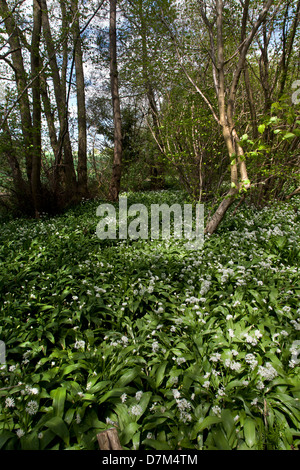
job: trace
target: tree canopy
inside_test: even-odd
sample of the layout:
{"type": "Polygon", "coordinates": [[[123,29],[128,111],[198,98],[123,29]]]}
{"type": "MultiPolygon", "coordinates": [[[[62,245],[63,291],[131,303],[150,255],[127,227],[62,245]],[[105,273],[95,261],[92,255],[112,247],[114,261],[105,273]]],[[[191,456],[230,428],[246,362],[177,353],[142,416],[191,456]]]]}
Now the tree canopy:
{"type": "Polygon", "coordinates": [[[99,195],[117,200],[121,189],[182,187],[196,200],[212,203],[215,208],[205,230],[210,233],[215,231],[231,204],[247,197],[260,207],[275,198],[284,199],[299,189],[299,18],[300,2],[269,0],[261,4],[255,1],[187,1],[158,0],[79,2],[75,0],[33,0],[13,1],[1,0],[0,61],[1,72],[0,133],[1,183],[4,203],[13,205],[19,212],[38,217],[41,212],[56,213],[81,200],[99,195]]]}

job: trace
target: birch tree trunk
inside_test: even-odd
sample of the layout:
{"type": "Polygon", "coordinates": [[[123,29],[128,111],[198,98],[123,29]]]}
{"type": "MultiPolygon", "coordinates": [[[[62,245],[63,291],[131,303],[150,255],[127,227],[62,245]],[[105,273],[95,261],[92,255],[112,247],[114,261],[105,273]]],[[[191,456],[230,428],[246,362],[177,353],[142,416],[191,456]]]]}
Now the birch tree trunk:
{"type": "Polygon", "coordinates": [[[110,51],[110,70],[111,90],[113,110],[114,128],[114,153],[112,173],[110,188],[110,198],[115,202],[118,198],[120,190],[122,167],[122,126],[120,105],[119,88],[118,79],[117,56],[116,25],[116,8],[117,0],[110,0],[110,27],[109,31],[110,43],[109,47],[110,51]]]}
{"type": "MultiPolygon", "coordinates": [[[[231,182],[231,186],[227,194],[207,224],[204,232],[213,234],[223,219],[227,211],[236,198],[239,193],[244,193],[250,188],[251,184],[248,178],[245,155],[237,134],[234,116],[236,94],[241,74],[245,67],[247,53],[252,42],[259,28],[264,21],[272,4],[272,0],[267,0],[262,10],[248,35],[246,35],[246,29],[249,5],[249,0],[246,0],[243,5],[243,15],[241,33],[241,42],[239,46],[239,57],[233,73],[233,77],[229,88],[228,99],[225,95],[225,70],[224,49],[223,26],[223,0],[216,0],[216,13],[217,17],[216,21],[217,35],[217,57],[215,57],[213,48],[210,52],[213,59],[213,67],[217,76],[217,93],[219,112],[219,123],[221,126],[224,139],[230,159],[231,182]]],[[[207,25],[208,21],[205,15],[204,9],[202,9],[202,15],[207,25]]]]}

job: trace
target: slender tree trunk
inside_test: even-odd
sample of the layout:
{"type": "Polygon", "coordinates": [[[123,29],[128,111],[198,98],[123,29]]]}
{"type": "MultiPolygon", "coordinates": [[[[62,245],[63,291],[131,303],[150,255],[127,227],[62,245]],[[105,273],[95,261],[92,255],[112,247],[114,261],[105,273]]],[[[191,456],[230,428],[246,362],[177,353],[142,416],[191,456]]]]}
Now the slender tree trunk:
{"type": "Polygon", "coordinates": [[[0,14],[4,20],[6,31],[9,37],[9,43],[11,51],[12,62],[16,80],[17,90],[20,97],[19,101],[20,105],[20,109],[22,133],[24,141],[24,152],[26,164],[26,169],[28,180],[31,181],[32,163],[33,133],[32,135],[32,123],[29,98],[27,90],[25,91],[27,84],[27,79],[21,49],[21,45],[18,28],[7,4],[6,0],[0,0],[0,14]]]}
{"type": "Polygon", "coordinates": [[[51,108],[51,103],[48,92],[46,78],[44,73],[41,74],[41,79],[40,83],[41,87],[41,94],[43,105],[43,109],[47,122],[48,129],[50,141],[54,156],[58,154],[58,142],[56,129],[55,124],[55,119],[54,114],[51,108]]]}
{"type": "Polygon", "coordinates": [[[227,194],[220,204],[212,218],[208,222],[205,231],[210,234],[215,231],[239,193],[243,193],[249,189],[251,185],[248,176],[244,152],[240,144],[234,121],[234,113],[237,90],[241,73],[244,69],[246,61],[246,56],[253,39],[259,28],[264,21],[273,1],[267,0],[257,20],[253,25],[250,33],[246,37],[246,26],[248,14],[249,0],[245,1],[244,5],[241,34],[241,44],[238,62],[233,72],[233,76],[226,103],[225,92],[224,51],[223,28],[223,0],[216,0],[217,20],[217,43],[218,65],[218,88],[219,122],[223,131],[223,135],[227,148],[230,159],[231,175],[231,187],[227,194]],[[238,172],[241,174],[239,179],[238,172]]]}
{"type": "Polygon", "coordinates": [[[117,200],[119,195],[120,189],[122,169],[122,126],[120,104],[118,79],[117,58],[116,24],[116,8],[117,0],[110,0],[110,28],[109,32],[110,42],[110,69],[111,89],[114,123],[114,154],[112,176],[110,187],[110,196],[113,201],[117,200]]]}
{"type": "Polygon", "coordinates": [[[246,90],[248,101],[251,119],[253,137],[256,139],[258,136],[258,128],[256,111],[253,94],[251,86],[249,74],[249,70],[247,64],[248,63],[245,63],[244,74],[244,79],[246,90]]]}
{"type": "MultiPolygon", "coordinates": [[[[81,197],[86,197],[88,193],[87,180],[87,126],[86,111],[85,88],[85,84],[83,66],[83,56],[80,32],[79,18],[77,14],[77,18],[74,24],[73,34],[74,42],[75,65],[76,77],[77,104],[78,124],[78,167],[77,171],[78,175],[78,192],[81,197]]],[[[73,15],[78,9],[78,0],[72,0],[72,5],[73,15]]]]}
{"type": "Polygon", "coordinates": [[[37,77],[34,81],[32,87],[33,113],[33,154],[31,180],[31,187],[35,214],[36,218],[39,218],[39,214],[41,210],[41,183],[40,179],[41,171],[41,103],[40,82],[40,78],[39,74],[40,70],[40,52],[41,26],[41,9],[40,0],[33,0],[33,26],[31,50],[31,69],[32,77],[37,77]]]}
{"type": "MultiPolygon", "coordinates": [[[[52,76],[57,107],[60,125],[59,146],[59,154],[63,148],[64,154],[63,164],[64,172],[64,181],[65,185],[64,189],[65,193],[66,203],[70,203],[76,195],[77,190],[76,177],[68,125],[68,113],[65,92],[62,86],[59,70],[56,58],[56,53],[52,36],[51,31],[48,14],[47,4],[46,0],[41,0],[42,10],[42,24],[52,76]]],[[[56,158],[59,162],[60,157],[56,156],[56,158]]]]}
{"type": "Polygon", "coordinates": [[[20,166],[13,143],[10,131],[6,122],[3,128],[3,143],[1,143],[1,148],[3,153],[6,158],[8,163],[11,170],[13,182],[14,190],[20,207],[24,206],[24,202],[26,204],[28,194],[30,189],[28,184],[24,180],[20,166]]]}
{"type": "MultiPolygon", "coordinates": [[[[160,142],[159,120],[158,113],[158,109],[152,80],[149,72],[150,66],[148,51],[147,18],[147,12],[144,11],[143,0],[139,0],[137,3],[137,6],[140,24],[140,28],[139,30],[141,38],[142,60],[142,69],[144,85],[149,107],[150,114],[152,119],[152,124],[156,142],[160,142]]],[[[158,185],[162,175],[162,166],[155,157],[152,166],[152,176],[154,180],[154,185],[158,185]]],[[[161,152],[161,147],[159,144],[158,148],[161,152]]]]}
{"type": "Polygon", "coordinates": [[[69,48],[68,39],[69,25],[69,21],[67,13],[66,4],[65,0],[59,0],[60,8],[61,8],[62,20],[62,30],[64,35],[66,35],[66,39],[63,44],[63,46],[62,57],[63,57],[61,69],[61,83],[62,89],[64,93],[64,98],[66,101],[67,80],[68,64],[69,48]]]}
{"type": "Polygon", "coordinates": [[[208,222],[204,232],[211,234],[215,231],[220,223],[223,219],[227,211],[233,202],[238,191],[238,172],[237,163],[235,155],[235,147],[232,132],[233,129],[231,121],[228,117],[226,108],[225,95],[224,54],[223,27],[223,1],[217,1],[217,43],[218,65],[217,69],[218,73],[218,95],[219,119],[223,134],[224,139],[230,159],[231,179],[231,187],[229,191],[218,207],[214,214],[208,222]]]}
{"type": "Polygon", "coordinates": [[[296,34],[300,19],[300,0],[298,0],[294,17],[293,22],[290,28],[289,36],[286,39],[285,30],[289,8],[289,4],[287,4],[286,12],[286,16],[284,21],[283,32],[283,52],[281,62],[282,68],[282,72],[280,81],[280,85],[279,98],[283,95],[287,77],[289,64],[290,62],[293,50],[293,45],[295,40],[296,34]]]}

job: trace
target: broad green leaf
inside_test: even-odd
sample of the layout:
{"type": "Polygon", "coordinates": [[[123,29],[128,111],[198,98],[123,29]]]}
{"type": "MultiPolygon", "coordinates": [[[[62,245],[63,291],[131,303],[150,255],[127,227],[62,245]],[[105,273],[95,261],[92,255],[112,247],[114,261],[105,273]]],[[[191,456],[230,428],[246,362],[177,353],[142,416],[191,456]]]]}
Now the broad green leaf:
{"type": "Polygon", "coordinates": [[[283,139],[290,139],[295,137],[295,134],[290,132],[287,132],[283,137],[283,139]]]}
{"type": "Polygon", "coordinates": [[[233,419],[232,414],[230,410],[224,409],[221,414],[222,423],[225,430],[228,438],[229,438],[231,434],[235,429],[235,424],[233,419]]]}
{"type": "Polygon", "coordinates": [[[231,450],[231,448],[222,430],[221,429],[217,429],[213,428],[211,432],[216,446],[219,450],[231,450]]]}
{"type": "Polygon", "coordinates": [[[201,433],[203,430],[208,428],[215,424],[217,424],[221,422],[221,418],[214,416],[207,416],[201,421],[196,424],[193,429],[193,434],[201,433]]]}
{"type": "Polygon", "coordinates": [[[3,447],[9,439],[17,437],[16,436],[16,434],[9,431],[2,430],[0,434],[0,449],[4,448],[3,447]]]}
{"type": "Polygon", "coordinates": [[[130,383],[131,382],[140,374],[141,370],[141,368],[140,367],[136,367],[134,368],[129,370],[122,375],[115,385],[116,388],[123,387],[130,383]]]}
{"type": "Polygon", "coordinates": [[[127,445],[139,429],[139,424],[135,422],[131,422],[126,426],[120,434],[120,441],[123,445],[127,445]]]}
{"type": "Polygon", "coordinates": [[[124,393],[128,393],[128,388],[124,387],[123,388],[119,388],[113,389],[107,392],[97,401],[99,405],[100,404],[103,403],[111,398],[118,398],[124,393]]]}
{"type": "Polygon", "coordinates": [[[165,371],[168,364],[168,361],[164,361],[158,368],[156,374],[156,387],[159,387],[161,384],[165,376],[165,371]]]}
{"type": "Polygon", "coordinates": [[[46,422],[45,424],[51,431],[62,439],[66,445],[69,445],[69,432],[67,427],[65,423],[61,417],[57,416],[55,416],[46,422]]]}
{"type": "Polygon", "coordinates": [[[27,435],[26,435],[21,438],[21,442],[22,450],[39,450],[39,440],[36,433],[34,432],[27,435]]]}
{"type": "Polygon", "coordinates": [[[256,442],[256,429],[254,420],[250,418],[246,418],[244,425],[244,434],[246,443],[250,448],[254,446],[256,442]]]}
{"type": "Polygon", "coordinates": [[[143,442],[143,443],[147,448],[147,446],[156,450],[173,450],[167,442],[162,442],[157,440],[151,439],[145,439],[143,442]]]}
{"type": "Polygon", "coordinates": [[[51,390],[50,396],[52,397],[53,401],[53,412],[54,416],[58,416],[62,417],[64,413],[64,406],[66,398],[66,392],[67,392],[66,388],[61,387],[52,391],[51,390]]]}
{"type": "Polygon", "coordinates": [[[144,392],[139,402],[138,403],[142,410],[142,414],[144,414],[146,410],[150,400],[152,396],[152,392],[144,392]]]}

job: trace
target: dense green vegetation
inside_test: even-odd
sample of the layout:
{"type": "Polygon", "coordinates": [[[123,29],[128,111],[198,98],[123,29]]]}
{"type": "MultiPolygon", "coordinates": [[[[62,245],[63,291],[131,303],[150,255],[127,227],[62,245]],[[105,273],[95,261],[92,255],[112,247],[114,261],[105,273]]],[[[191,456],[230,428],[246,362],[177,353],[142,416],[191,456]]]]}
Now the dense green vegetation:
{"type": "MultiPolygon", "coordinates": [[[[243,0],[0,0],[0,439],[0,449],[82,450],[103,448],[96,435],[114,426],[124,450],[135,450],[300,449],[300,339],[299,269],[300,135],[300,0],[243,0]],[[128,204],[144,204],[148,210],[164,203],[164,209],[178,203],[173,213],[174,229],[181,223],[184,203],[204,205],[204,248],[186,247],[186,239],[174,236],[149,239],[111,236],[102,241],[99,235],[100,203],[118,206],[121,194],[128,196],[128,204]]],[[[147,211],[140,207],[140,225],[130,211],[126,216],[137,232],[146,226],[147,211]]],[[[112,231],[117,227],[113,209],[109,215],[112,231]]],[[[120,216],[118,229],[124,230],[120,216]]]]}
{"type": "MultiPolygon", "coordinates": [[[[0,239],[0,336],[6,347],[6,363],[0,369],[0,449],[97,449],[97,433],[114,425],[118,427],[121,444],[126,449],[285,449],[298,448],[300,443],[300,394],[298,349],[300,322],[299,295],[299,195],[287,202],[258,210],[246,204],[234,214],[234,205],[216,234],[207,237],[202,251],[185,251],[182,240],[100,241],[95,234],[97,201],[88,201],[60,216],[38,220],[18,219],[2,223],[0,239]]],[[[147,204],[184,202],[186,196],[180,191],[128,194],[129,201],[147,204]]]]}

